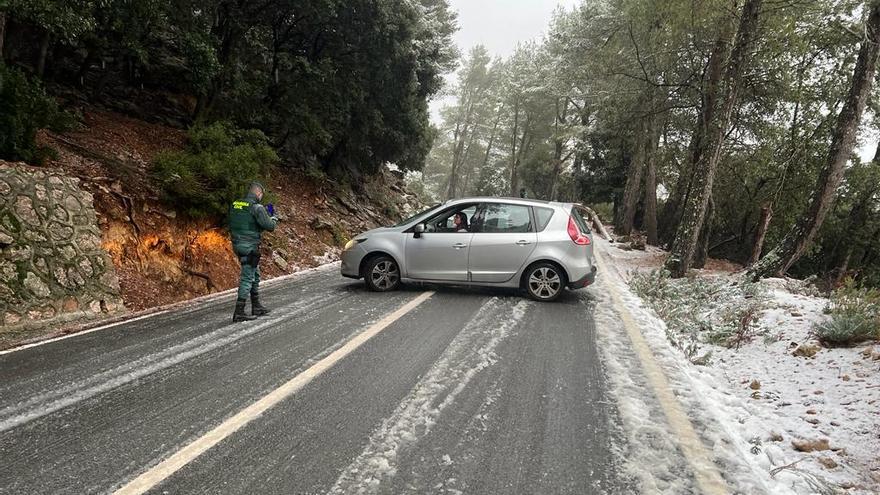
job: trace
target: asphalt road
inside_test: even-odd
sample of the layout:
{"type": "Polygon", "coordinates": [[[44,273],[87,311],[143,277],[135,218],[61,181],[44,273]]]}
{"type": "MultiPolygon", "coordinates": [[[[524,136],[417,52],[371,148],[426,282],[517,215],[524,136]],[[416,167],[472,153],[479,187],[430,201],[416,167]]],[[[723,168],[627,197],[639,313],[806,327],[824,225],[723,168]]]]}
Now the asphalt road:
{"type": "Polygon", "coordinates": [[[613,453],[620,452],[616,414],[596,348],[591,291],[568,292],[559,303],[537,304],[510,292],[412,287],[392,294],[374,294],[330,268],[272,286],[263,297],[274,313],[255,322],[231,324],[232,299],[226,298],[0,356],[0,493],[112,493],[294,378],[344,350],[347,343],[429,289],[434,294],[383,328],[302,387],[154,484],[147,493],[217,493],[266,494],[355,493],[546,494],[623,493],[632,491],[613,453]]]}

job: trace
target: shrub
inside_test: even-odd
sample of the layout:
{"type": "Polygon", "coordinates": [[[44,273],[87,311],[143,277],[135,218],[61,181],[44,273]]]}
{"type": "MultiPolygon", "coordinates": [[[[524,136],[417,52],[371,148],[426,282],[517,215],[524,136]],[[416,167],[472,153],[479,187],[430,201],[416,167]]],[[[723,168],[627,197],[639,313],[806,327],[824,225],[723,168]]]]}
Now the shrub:
{"type": "Polygon", "coordinates": [[[161,189],[163,199],[191,217],[225,216],[232,201],[242,196],[251,181],[267,177],[272,165],[278,162],[278,156],[268,144],[267,138],[259,130],[241,130],[227,123],[219,122],[206,126],[196,126],[189,131],[187,148],[182,151],[167,151],[159,154],[154,161],[153,174],[161,189]]]}
{"type": "Polygon", "coordinates": [[[52,153],[48,148],[38,147],[35,141],[37,131],[43,127],[59,132],[69,129],[74,123],[73,116],[61,110],[55,100],[47,95],[39,83],[30,79],[20,71],[6,66],[0,60],[0,158],[8,160],[20,160],[32,163],[40,162],[52,153]]]}
{"type": "Polygon", "coordinates": [[[608,224],[612,222],[613,218],[613,212],[614,210],[613,203],[595,203],[590,205],[590,206],[604,224],[608,224]]]}
{"type": "Polygon", "coordinates": [[[755,323],[762,310],[767,307],[768,299],[766,292],[760,285],[741,280],[731,280],[724,278],[697,277],[690,279],[671,279],[668,270],[654,270],[646,273],[635,272],[631,277],[630,285],[666,323],[666,336],[674,346],[682,350],[689,359],[695,362],[709,357],[697,358],[700,344],[706,343],[728,347],[737,347],[753,338],[756,332],[755,323]]]}
{"type": "Polygon", "coordinates": [[[815,326],[814,330],[815,336],[826,346],[850,345],[869,340],[880,339],[880,290],[864,288],[858,288],[852,280],[848,279],[841,287],[833,292],[826,311],[832,318],[815,326]]]}

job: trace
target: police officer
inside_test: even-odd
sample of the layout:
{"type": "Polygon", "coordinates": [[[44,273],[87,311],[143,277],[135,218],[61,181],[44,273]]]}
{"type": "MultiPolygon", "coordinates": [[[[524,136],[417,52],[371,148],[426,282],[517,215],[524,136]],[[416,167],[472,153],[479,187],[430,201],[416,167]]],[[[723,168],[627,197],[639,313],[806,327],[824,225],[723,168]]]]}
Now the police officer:
{"type": "Polygon", "coordinates": [[[231,237],[234,252],[239,258],[241,265],[241,272],[236,305],[233,317],[233,322],[248,321],[269,313],[268,309],[261,305],[259,293],[260,273],[259,268],[261,235],[263,231],[274,231],[277,225],[277,218],[271,215],[261,203],[264,193],[264,186],[258,182],[251,182],[246,197],[232,203],[229,216],[231,237]],[[252,315],[248,316],[245,312],[245,308],[248,295],[250,295],[252,306],[252,315]]]}

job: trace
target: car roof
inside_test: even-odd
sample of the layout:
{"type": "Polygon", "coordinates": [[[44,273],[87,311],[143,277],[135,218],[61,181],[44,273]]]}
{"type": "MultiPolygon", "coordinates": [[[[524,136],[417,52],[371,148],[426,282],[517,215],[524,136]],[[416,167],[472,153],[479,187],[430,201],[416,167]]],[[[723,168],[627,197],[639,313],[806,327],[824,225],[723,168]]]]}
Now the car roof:
{"type": "Polygon", "coordinates": [[[450,205],[473,202],[498,202],[536,206],[553,206],[566,207],[567,203],[554,202],[550,201],[526,198],[510,197],[495,197],[483,196],[481,197],[469,197],[457,198],[449,200],[445,203],[450,205]]]}

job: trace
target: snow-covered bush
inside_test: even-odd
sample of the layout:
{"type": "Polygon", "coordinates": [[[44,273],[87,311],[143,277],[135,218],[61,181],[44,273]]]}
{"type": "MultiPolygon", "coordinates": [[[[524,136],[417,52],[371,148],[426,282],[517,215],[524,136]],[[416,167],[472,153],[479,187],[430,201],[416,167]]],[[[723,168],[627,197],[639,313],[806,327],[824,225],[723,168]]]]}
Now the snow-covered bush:
{"type": "Polygon", "coordinates": [[[672,344],[683,351],[689,359],[695,360],[701,344],[710,344],[728,347],[738,347],[752,338],[756,331],[754,323],[761,311],[766,308],[769,300],[765,290],[759,285],[745,280],[720,277],[703,277],[672,279],[666,270],[654,270],[649,272],[636,272],[631,275],[630,284],[637,294],[642,297],[667,325],[667,336],[672,344]]]}
{"type": "Polygon", "coordinates": [[[880,339],[880,290],[856,287],[852,280],[847,280],[843,286],[833,292],[826,311],[832,317],[828,320],[816,325],[814,329],[815,336],[826,346],[842,345],[849,345],[869,340],[880,339]]]}

